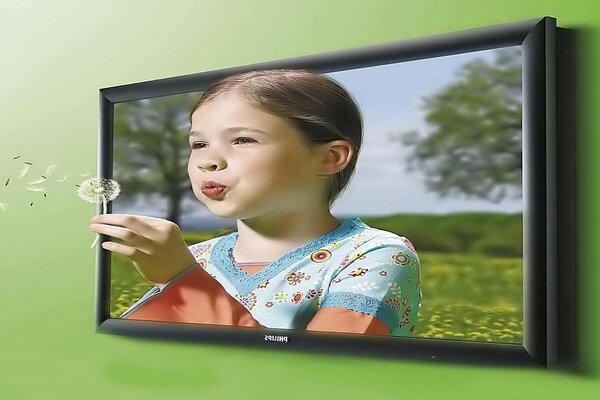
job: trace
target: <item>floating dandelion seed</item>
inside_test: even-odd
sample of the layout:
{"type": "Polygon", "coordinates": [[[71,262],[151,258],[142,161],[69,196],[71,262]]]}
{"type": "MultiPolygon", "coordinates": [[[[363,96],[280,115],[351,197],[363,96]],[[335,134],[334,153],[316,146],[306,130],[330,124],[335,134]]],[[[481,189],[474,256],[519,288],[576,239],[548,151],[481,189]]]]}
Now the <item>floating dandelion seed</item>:
{"type": "MultiPolygon", "coordinates": [[[[42,187],[26,187],[26,189],[31,191],[38,192],[43,192],[44,197],[46,197],[45,189],[42,187]]],[[[33,204],[33,202],[31,202],[30,206],[34,205],[33,204]]]]}
{"type": "Polygon", "coordinates": [[[26,189],[31,191],[38,192],[43,192],[46,190],[42,187],[26,187],[26,189]]]}
{"type": "MultiPolygon", "coordinates": [[[[46,189],[43,187],[39,187],[39,184],[49,182],[49,178],[53,175],[58,165],[54,163],[49,163],[44,172],[40,171],[34,179],[24,184],[25,189],[34,192],[42,192],[43,196],[47,197],[46,189]]],[[[34,168],[32,163],[28,161],[22,161],[23,164],[18,175],[14,177],[10,177],[4,181],[4,185],[0,184],[0,198],[3,195],[10,183],[12,188],[15,184],[14,181],[22,178],[27,175],[31,175],[31,169],[34,168]]],[[[0,170],[5,165],[23,157],[18,155],[0,164],[0,170]]],[[[67,172],[60,179],[56,179],[57,182],[68,182],[73,183],[69,179],[70,174],[67,172]]],[[[1,206],[0,211],[5,211],[7,206],[6,202],[1,202],[2,208],[1,206]]],[[[91,172],[79,174],[82,176],[86,176],[91,174],[91,172]]],[[[28,206],[33,206],[34,202],[32,201],[28,206]]],[[[72,183],[78,188],[81,186],[79,185],[72,183]]]]}
{"type": "Polygon", "coordinates": [[[41,177],[41,178],[36,179],[28,183],[29,185],[33,185],[41,183],[45,181],[45,178],[41,177]]]}
{"type": "MultiPolygon", "coordinates": [[[[10,162],[10,161],[5,161],[5,162],[0,164],[0,167],[2,167],[6,164],[10,162]]],[[[13,157],[11,160],[11,161],[19,158],[22,156],[15,156],[17,157],[13,157]]]]}
{"type": "Polygon", "coordinates": [[[47,168],[44,174],[44,175],[48,176],[52,173],[50,172],[57,166],[54,164],[50,164],[47,168]]]}
{"type": "MultiPolygon", "coordinates": [[[[102,215],[107,212],[107,202],[115,199],[120,194],[120,185],[114,179],[90,178],[80,184],[78,191],[79,197],[91,203],[98,204],[102,201],[103,207],[102,215]]],[[[98,242],[100,235],[96,233],[96,237],[91,246],[93,248],[98,242]]]]}
{"type": "Polygon", "coordinates": [[[30,167],[30,164],[25,163],[25,164],[22,169],[18,177],[18,179],[22,178],[25,174],[26,175],[30,167]]]}

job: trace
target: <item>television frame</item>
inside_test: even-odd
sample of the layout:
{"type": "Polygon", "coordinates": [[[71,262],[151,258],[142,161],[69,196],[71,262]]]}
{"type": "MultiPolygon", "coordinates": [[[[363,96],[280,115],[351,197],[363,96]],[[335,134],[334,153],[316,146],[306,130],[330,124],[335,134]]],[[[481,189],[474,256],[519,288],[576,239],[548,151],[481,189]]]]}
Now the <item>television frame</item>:
{"type": "MultiPolygon", "coordinates": [[[[387,336],[266,328],[254,328],[218,325],[159,322],[110,318],[110,252],[98,245],[96,257],[96,332],[139,337],[236,344],[269,348],[358,354],[394,358],[543,367],[557,367],[574,359],[576,347],[576,313],[563,303],[574,304],[573,280],[560,280],[557,259],[574,261],[572,252],[573,238],[566,238],[565,245],[558,247],[557,168],[556,132],[558,123],[557,92],[557,30],[555,17],[545,17],[410,39],[215,70],[99,89],[99,124],[98,177],[113,178],[113,111],[116,103],[203,90],[213,82],[227,76],[255,69],[276,68],[308,68],[323,73],[517,45],[521,45],[523,54],[523,214],[524,228],[523,265],[523,343],[519,344],[416,337],[387,336]],[[286,337],[285,341],[266,340],[267,335],[286,337]]],[[[571,191],[561,194],[567,205],[571,191]]],[[[109,201],[107,211],[112,213],[112,205],[109,201]]]]}

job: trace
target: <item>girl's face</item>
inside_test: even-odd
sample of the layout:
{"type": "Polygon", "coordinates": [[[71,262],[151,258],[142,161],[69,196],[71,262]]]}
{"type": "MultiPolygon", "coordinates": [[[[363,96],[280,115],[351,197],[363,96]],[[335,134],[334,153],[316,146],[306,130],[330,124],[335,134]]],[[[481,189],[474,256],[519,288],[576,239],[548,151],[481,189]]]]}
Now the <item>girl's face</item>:
{"type": "Polygon", "coordinates": [[[194,194],[213,214],[223,217],[242,219],[292,210],[314,205],[322,196],[323,180],[318,177],[311,161],[311,151],[298,131],[284,119],[252,107],[241,98],[233,93],[207,103],[196,109],[192,115],[189,143],[191,151],[188,166],[188,172],[194,194]],[[208,180],[216,181],[228,187],[220,197],[212,198],[202,192],[201,183],[208,180]]]}

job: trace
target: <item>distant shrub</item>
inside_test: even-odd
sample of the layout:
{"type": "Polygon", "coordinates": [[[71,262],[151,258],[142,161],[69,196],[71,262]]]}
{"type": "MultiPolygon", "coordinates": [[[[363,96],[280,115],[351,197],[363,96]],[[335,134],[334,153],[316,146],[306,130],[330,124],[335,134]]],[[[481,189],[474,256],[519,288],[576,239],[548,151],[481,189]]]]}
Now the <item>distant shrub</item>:
{"type": "Polygon", "coordinates": [[[511,257],[515,255],[515,252],[519,252],[520,245],[515,242],[514,238],[502,236],[503,237],[498,237],[488,236],[474,242],[472,248],[473,251],[483,254],[501,257],[511,257]]]}
{"type": "Polygon", "coordinates": [[[466,212],[461,213],[439,214],[398,214],[382,217],[362,217],[366,223],[373,227],[389,231],[408,238],[414,245],[417,250],[436,252],[463,253],[478,253],[492,256],[511,257],[522,257],[522,213],[466,212]]]}

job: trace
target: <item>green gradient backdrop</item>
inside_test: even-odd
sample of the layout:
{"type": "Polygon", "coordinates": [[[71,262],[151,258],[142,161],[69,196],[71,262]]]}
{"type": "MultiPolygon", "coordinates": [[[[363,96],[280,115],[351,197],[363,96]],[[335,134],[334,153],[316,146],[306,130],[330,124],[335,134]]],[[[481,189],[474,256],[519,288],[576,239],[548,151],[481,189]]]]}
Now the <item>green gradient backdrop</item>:
{"type": "Polygon", "coordinates": [[[162,399],[168,393],[178,398],[303,399],[318,396],[326,398],[401,398],[406,395],[417,398],[520,399],[532,395],[553,399],[571,395],[587,398],[600,389],[597,378],[599,351],[598,340],[600,275],[599,216],[591,207],[600,200],[598,173],[600,162],[593,156],[600,150],[598,110],[600,97],[600,7],[596,1],[517,1],[489,2],[465,0],[416,2],[408,1],[212,1],[0,1],[0,111],[0,163],[18,154],[39,166],[57,163],[58,169],[78,174],[97,170],[98,88],[233,66],[440,33],[548,15],[556,17],[560,26],[581,30],[582,36],[579,160],[582,187],[578,205],[583,223],[580,228],[581,298],[583,322],[583,359],[588,376],[552,372],[332,355],[259,350],[240,347],[142,340],[94,333],[95,254],[89,247],[93,237],[87,226],[96,209],[59,184],[48,186],[48,198],[42,198],[15,186],[6,191],[7,212],[0,213],[0,310],[0,391],[9,398],[129,398],[162,399]],[[28,207],[31,198],[37,198],[34,207],[28,207]]]}

